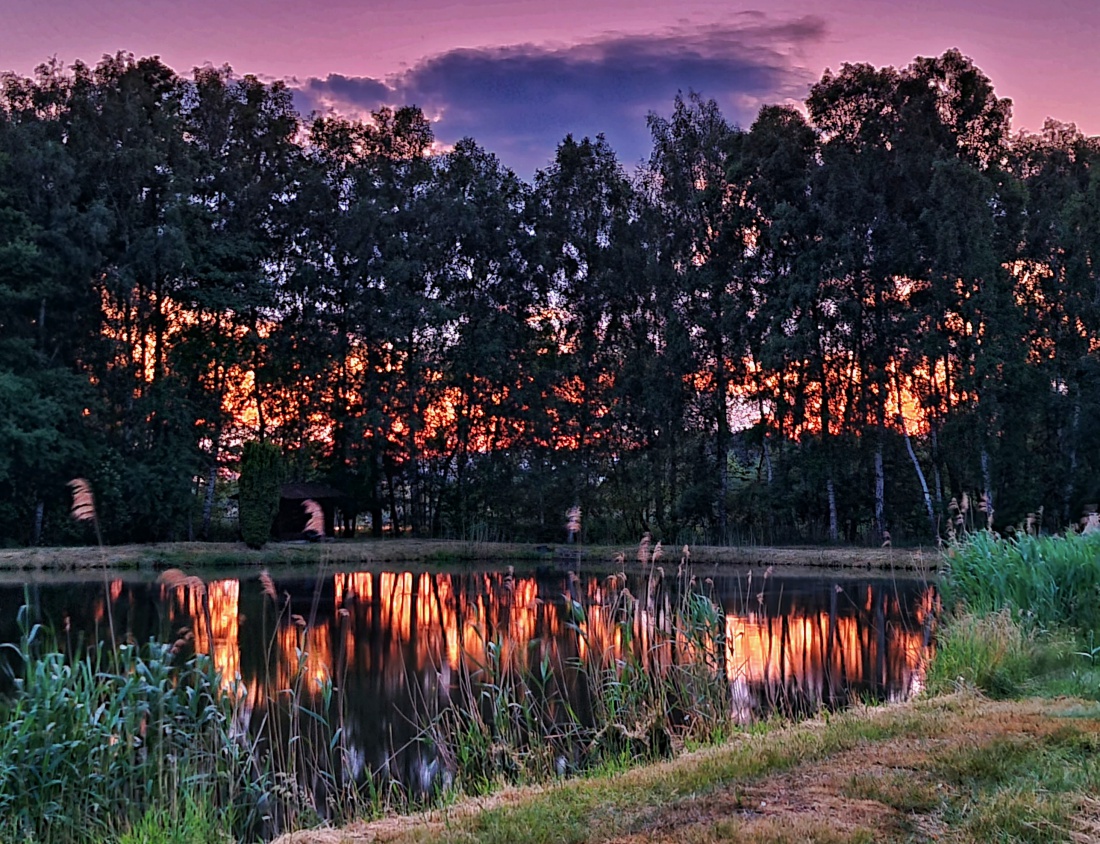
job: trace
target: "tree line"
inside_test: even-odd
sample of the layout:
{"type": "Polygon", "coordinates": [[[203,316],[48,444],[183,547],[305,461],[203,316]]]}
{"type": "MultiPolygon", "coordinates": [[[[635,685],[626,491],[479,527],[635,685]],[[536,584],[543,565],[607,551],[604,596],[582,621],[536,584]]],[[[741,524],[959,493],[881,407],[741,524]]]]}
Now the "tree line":
{"type": "Polygon", "coordinates": [[[1100,141],[1052,120],[1037,134],[1011,133],[1009,104],[967,57],[954,50],[898,68],[847,63],[814,84],[803,108],[764,106],[748,130],[730,123],[712,100],[678,95],[668,115],[650,115],[651,157],[629,173],[603,138],[564,138],[549,165],[526,183],[471,138],[442,149],[417,107],[383,108],[362,120],[298,114],[287,86],[206,66],[184,78],[155,58],[109,55],[96,65],[45,63],[31,79],[7,73],[0,83],[0,543],[80,542],[83,529],[68,519],[67,481],[86,476],[97,492],[104,533],[110,542],[217,537],[245,443],[276,444],[291,478],[324,481],[346,493],[345,521],[376,533],[547,540],[562,538],[567,511],[579,506],[584,541],[635,539],[646,531],[666,541],[934,541],[964,522],[1065,527],[1100,497],[1100,273],[1100,141]]]}

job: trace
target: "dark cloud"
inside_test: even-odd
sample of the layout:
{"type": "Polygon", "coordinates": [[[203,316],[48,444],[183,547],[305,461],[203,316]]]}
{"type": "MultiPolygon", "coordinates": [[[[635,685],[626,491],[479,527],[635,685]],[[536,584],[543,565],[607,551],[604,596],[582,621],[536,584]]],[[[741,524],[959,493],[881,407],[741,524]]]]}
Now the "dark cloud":
{"type": "Polygon", "coordinates": [[[677,91],[695,91],[718,102],[729,119],[748,125],[761,103],[803,98],[811,78],[798,62],[803,47],[824,37],[824,22],[812,17],[776,22],[759,13],[747,13],[726,24],[675,28],[647,35],[613,33],[572,46],[530,45],[454,50],[425,59],[413,67],[385,80],[334,75],[296,83],[298,104],[306,111],[363,113],[384,104],[416,104],[433,118],[437,137],[446,144],[470,135],[525,177],[548,163],[562,137],[605,134],[625,164],[631,166],[648,155],[649,139],[645,119],[650,110],[667,114],[677,91]]]}

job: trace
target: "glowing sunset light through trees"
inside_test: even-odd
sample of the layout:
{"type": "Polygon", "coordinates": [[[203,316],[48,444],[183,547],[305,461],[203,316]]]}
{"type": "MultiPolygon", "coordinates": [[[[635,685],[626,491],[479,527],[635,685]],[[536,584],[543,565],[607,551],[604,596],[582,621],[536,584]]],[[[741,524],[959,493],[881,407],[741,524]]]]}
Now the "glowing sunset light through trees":
{"type": "MultiPolygon", "coordinates": [[[[207,66],[183,77],[157,59],[114,54],[94,66],[47,64],[33,78],[9,74],[0,83],[0,292],[5,345],[0,346],[0,421],[9,435],[0,478],[0,524],[10,542],[73,541],[61,528],[69,478],[87,476],[102,504],[104,533],[113,541],[237,535],[230,506],[241,449],[253,438],[278,447],[289,481],[322,483],[339,492],[342,532],[560,541],[563,513],[580,508],[582,542],[631,540],[648,532],[670,542],[940,542],[951,499],[985,499],[1008,525],[1042,508],[1050,530],[1075,521],[1098,489],[1100,311],[1095,296],[1100,233],[1092,171],[1100,146],[1068,124],[1049,122],[1040,134],[1012,133],[1011,104],[969,57],[951,50],[898,67],[848,63],[819,77],[802,106],[764,105],[743,129],[700,93],[677,94],[647,116],[652,148],[642,166],[630,169],[604,135],[562,138],[551,161],[526,182],[473,137],[438,145],[438,128],[419,107],[383,105],[364,117],[300,114],[292,86],[207,66]]],[[[793,39],[814,27],[743,24],[743,29],[793,39]]],[[[583,64],[613,48],[582,50],[583,64]]]]}

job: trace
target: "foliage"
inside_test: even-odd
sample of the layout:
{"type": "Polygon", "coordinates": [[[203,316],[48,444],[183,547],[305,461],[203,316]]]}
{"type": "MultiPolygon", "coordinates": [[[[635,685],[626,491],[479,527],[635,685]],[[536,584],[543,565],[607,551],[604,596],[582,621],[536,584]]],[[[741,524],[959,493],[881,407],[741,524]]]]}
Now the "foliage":
{"type": "Polygon", "coordinates": [[[1077,520],[1100,496],[1100,369],[1095,352],[1100,316],[1095,294],[1100,238],[1100,143],[1054,121],[1037,134],[1012,134],[1007,103],[973,62],[954,50],[897,68],[850,64],[821,76],[801,110],[767,105],[747,130],[731,125],[715,103],[690,92],[648,119],[654,146],[643,167],[628,175],[605,138],[564,138],[548,166],[525,182],[470,138],[437,155],[430,122],[417,107],[382,108],[365,119],[299,116],[287,85],[208,66],[182,77],[157,59],[116,53],[93,65],[47,62],[30,78],[0,78],[0,544],[60,544],[88,539],[67,517],[65,482],[87,476],[100,496],[104,536],[115,542],[211,537],[245,441],[277,444],[292,477],[325,480],[343,491],[347,534],[365,514],[373,534],[559,541],[564,512],[580,505],[585,542],[626,541],[646,530],[667,541],[932,542],[944,537],[951,499],[986,499],[997,526],[1019,522],[1039,503],[1048,531],[1077,520]]]}
{"type": "Polygon", "coordinates": [[[147,811],[220,829],[227,818],[237,817],[240,831],[261,826],[260,802],[271,783],[254,771],[250,747],[234,731],[235,700],[203,656],[179,665],[167,644],[123,645],[113,657],[100,648],[73,661],[52,647],[40,626],[27,627],[20,646],[5,645],[21,668],[12,697],[3,704],[3,726],[0,735],[0,836],[5,840],[45,842],[97,842],[153,822],[147,811]],[[218,823],[210,816],[211,806],[218,806],[218,823]]]}
{"type": "Polygon", "coordinates": [[[243,450],[239,483],[239,506],[241,535],[248,547],[256,549],[261,548],[270,537],[274,520],[279,508],[280,490],[283,475],[281,451],[276,444],[254,441],[245,443],[243,450]]]}

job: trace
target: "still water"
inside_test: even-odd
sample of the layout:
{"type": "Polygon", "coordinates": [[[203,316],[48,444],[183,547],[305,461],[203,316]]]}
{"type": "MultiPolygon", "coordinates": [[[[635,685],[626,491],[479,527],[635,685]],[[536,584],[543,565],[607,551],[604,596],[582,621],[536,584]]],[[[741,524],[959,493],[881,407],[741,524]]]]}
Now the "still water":
{"type": "MultiPolygon", "coordinates": [[[[110,638],[109,623],[116,641],[174,641],[183,654],[209,653],[223,678],[241,694],[244,720],[292,686],[315,712],[327,706],[342,724],[350,775],[389,778],[420,794],[439,776],[439,762],[419,740],[418,712],[448,700],[464,676],[492,662],[525,669],[547,664],[558,671],[592,656],[617,661],[634,654],[655,670],[676,657],[676,643],[660,636],[674,590],[662,588],[655,568],[613,575],[546,568],[525,572],[487,565],[443,571],[359,570],[329,566],[319,570],[228,571],[191,576],[181,572],[36,576],[32,581],[0,581],[0,642],[18,641],[17,609],[29,601],[32,616],[53,628],[62,647],[110,638]],[[640,608],[625,624],[621,611],[625,594],[640,608]]],[[[933,586],[922,580],[843,573],[747,571],[722,568],[698,572],[688,587],[706,593],[726,618],[721,682],[729,684],[729,703],[737,720],[748,721],[776,710],[795,715],[858,700],[901,700],[920,690],[929,653],[937,597],[933,586]]]]}

